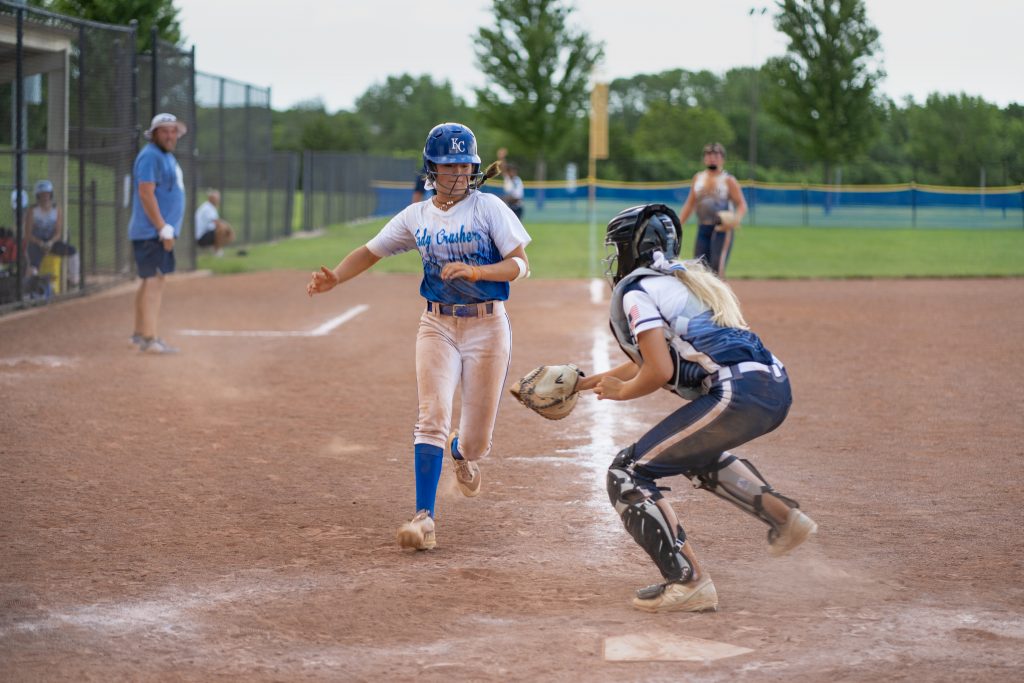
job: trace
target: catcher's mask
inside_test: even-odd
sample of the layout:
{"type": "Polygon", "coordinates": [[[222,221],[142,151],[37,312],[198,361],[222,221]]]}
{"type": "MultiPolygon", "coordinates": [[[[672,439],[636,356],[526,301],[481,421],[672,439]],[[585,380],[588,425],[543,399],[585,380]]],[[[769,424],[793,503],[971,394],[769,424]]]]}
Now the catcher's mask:
{"type": "Polygon", "coordinates": [[[606,268],[606,275],[615,284],[635,269],[648,266],[653,262],[655,250],[662,252],[666,259],[678,258],[682,236],[682,226],[676,213],[664,204],[649,204],[624,209],[607,224],[605,244],[609,249],[609,255],[604,261],[606,268]]]}
{"type": "MultiPolygon", "coordinates": [[[[459,123],[447,122],[435,126],[428,134],[423,151],[423,176],[437,188],[438,173],[437,164],[472,164],[472,172],[469,176],[466,193],[478,187],[482,182],[483,175],[480,171],[481,160],[477,152],[477,143],[474,133],[467,127],[459,123]]],[[[445,177],[445,185],[450,186],[454,185],[457,178],[445,177]]]]}

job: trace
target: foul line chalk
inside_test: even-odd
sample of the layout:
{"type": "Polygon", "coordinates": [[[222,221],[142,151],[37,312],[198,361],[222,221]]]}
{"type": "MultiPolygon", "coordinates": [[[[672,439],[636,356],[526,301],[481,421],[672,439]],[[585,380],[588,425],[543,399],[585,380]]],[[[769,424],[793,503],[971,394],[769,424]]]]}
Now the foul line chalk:
{"type": "Polygon", "coordinates": [[[344,313],[329,320],[312,330],[308,331],[282,331],[266,330],[262,331],[226,330],[198,330],[192,329],[178,330],[179,334],[189,336],[226,337],[314,337],[325,336],[338,327],[369,309],[369,305],[357,305],[344,313]]]}

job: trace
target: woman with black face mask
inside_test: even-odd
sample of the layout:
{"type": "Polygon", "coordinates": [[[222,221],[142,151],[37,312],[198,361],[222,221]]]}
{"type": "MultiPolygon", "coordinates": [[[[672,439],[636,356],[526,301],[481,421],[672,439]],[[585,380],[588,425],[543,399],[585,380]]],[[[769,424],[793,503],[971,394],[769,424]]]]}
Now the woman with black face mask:
{"type": "Polygon", "coordinates": [[[692,180],[691,189],[680,213],[680,219],[683,224],[696,209],[698,228],[694,251],[694,258],[704,260],[714,273],[723,278],[736,231],[748,208],[738,181],[724,169],[725,149],[719,142],[705,144],[703,151],[703,160],[706,170],[697,173],[692,180]]]}

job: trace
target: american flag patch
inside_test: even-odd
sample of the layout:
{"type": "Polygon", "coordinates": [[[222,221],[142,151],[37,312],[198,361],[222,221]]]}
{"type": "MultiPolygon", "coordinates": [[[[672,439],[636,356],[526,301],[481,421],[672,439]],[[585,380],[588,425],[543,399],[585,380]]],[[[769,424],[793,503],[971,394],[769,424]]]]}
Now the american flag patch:
{"type": "Polygon", "coordinates": [[[629,322],[631,331],[634,330],[639,320],[640,314],[638,305],[633,304],[629,311],[629,322]]]}

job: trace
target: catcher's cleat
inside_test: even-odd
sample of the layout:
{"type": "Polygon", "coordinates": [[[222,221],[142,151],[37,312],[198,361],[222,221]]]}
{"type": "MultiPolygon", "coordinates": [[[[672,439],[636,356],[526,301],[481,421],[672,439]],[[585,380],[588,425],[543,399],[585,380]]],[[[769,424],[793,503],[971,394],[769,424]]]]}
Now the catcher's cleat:
{"type": "Polygon", "coordinates": [[[777,534],[770,534],[770,553],[774,556],[782,556],[801,544],[817,531],[817,524],[805,514],[796,508],[790,508],[786,522],[780,528],[777,534]]]}
{"type": "Polygon", "coordinates": [[[435,525],[427,510],[421,510],[410,521],[405,523],[398,529],[397,538],[399,545],[404,548],[412,548],[418,550],[430,550],[436,547],[435,525]]]}
{"type": "Polygon", "coordinates": [[[453,430],[448,438],[447,447],[454,466],[457,484],[464,496],[475,497],[479,495],[482,485],[482,475],[476,463],[454,457],[457,447],[458,430],[453,430]]]}
{"type": "Polygon", "coordinates": [[[663,612],[678,611],[693,612],[716,611],[718,603],[717,592],[709,576],[705,575],[701,580],[686,583],[672,582],[661,584],[638,590],[637,595],[632,602],[637,609],[649,612],[663,612]]]}

